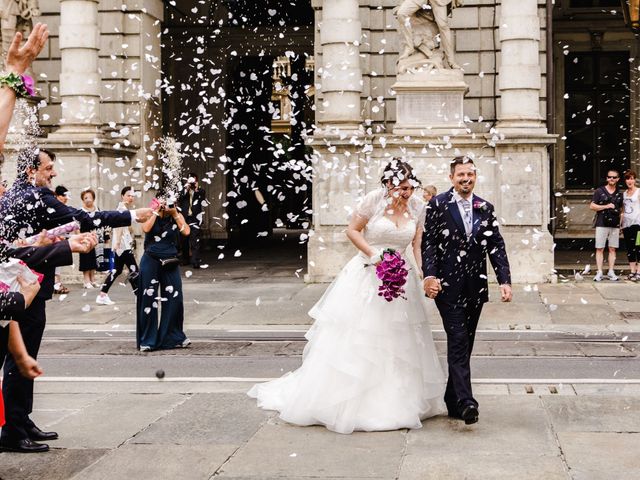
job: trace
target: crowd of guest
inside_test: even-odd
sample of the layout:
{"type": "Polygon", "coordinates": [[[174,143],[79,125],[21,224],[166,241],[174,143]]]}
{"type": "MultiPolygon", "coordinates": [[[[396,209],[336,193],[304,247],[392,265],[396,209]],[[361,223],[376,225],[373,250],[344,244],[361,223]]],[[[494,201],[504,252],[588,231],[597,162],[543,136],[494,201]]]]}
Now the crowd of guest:
{"type": "MultiPolygon", "coordinates": [[[[184,312],[178,254],[178,234],[187,238],[192,230],[179,209],[163,200],[155,200],[152,208],[133,208],[134,191],[126,186],[121,193],[121,202],[117,210],[100,210],[95,206],[96,195],[93,189],[86,189],[81,193],[82,209],[69,205],[69,189],[59,184],[54,190],[53,181],[57,176],[55,152],[34,145],[18,152],[16,163],[16,180],[10,186],[0,178],[0,269],[8,275],[17,268],[15,278],[0,287],[0,367],[4,366],[0,402],[0,451],[35,453],[49,451],[48,442],[58,439],[58,433],[42,431],[30,418],[33,407],[33,380],[43,373],[37,359],[46,324],[46,305],[54,293],[66,294],[69,290],[61,284],[61,267],[72,265],[74,253],[79,253],[85,288],[95,288],[99,265],[96,247],[107,242],[107,229],[112,229],[114,260],[96,301],[105,305],[113,304],[108,295],[109,290],[126,265],[129,271],[128,278],[137,297],[138,311],[138,346],[143,351],[165,348],[187,347],[190,343],[182,331],[184,312]],[[135,238],[130,226],[136,222],[143,224],[145,250],[139,270],[135,258],[135,238]],[[158,302],[159,296],[167,296],[166,302],[158,302]]],[[[48,37],[48,26],[37,22],[25,43],[18,32],[6,54],[5,74],[0,74],[0,172],[5,159],[1,157],[17,97],[30,96],[24,74],[44,47],[48,37]]],[[[188,215],[192,222],[201,222],[200,198],[196,181],[186,199],[188,215]]],[[[190,261],[199,263],[198,250],[190,246],[190,261]]]]}

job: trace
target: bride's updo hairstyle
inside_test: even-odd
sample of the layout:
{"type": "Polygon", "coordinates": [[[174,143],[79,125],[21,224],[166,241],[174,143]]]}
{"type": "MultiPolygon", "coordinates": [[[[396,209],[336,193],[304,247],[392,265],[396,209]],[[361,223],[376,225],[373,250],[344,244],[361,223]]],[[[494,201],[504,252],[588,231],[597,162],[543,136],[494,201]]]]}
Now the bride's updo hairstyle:
{"type": "Polygon", "coordinates": [[[392,186],[396,187],[405,180],[409,180],[410,184],[415,188],[419,187],[421,183],[413,172],[412,166],[398,157],[394,157],[385,167],[381,179],[382,186],[388,187],[389,181],[392,186]]]}

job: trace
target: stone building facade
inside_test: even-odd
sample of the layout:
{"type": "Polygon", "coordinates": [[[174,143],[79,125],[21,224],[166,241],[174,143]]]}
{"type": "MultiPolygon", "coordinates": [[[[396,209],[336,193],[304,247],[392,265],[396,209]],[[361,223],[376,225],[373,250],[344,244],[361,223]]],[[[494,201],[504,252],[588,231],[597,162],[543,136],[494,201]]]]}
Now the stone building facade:
{"type": "Polygon", "coordinates": [[[260,202],[252,214],[237,209],[238,196],[271,190],[257,165],[246,194],[240,193],[247,159],[283,151],[291,165],[302,164],[311,147],[313,168],[312,197],[294,197],[305,205],[294,218],[310,216],[297,226],[309,229],[307,280],[329,281],[353,251],[344,234],[348,214],[360,195],[378,187],[379,169],[394,155],[410,159],[423,183],[447,188],[448,160],[461,153],[474,157],[479,169],[478,193],[495,204],[510,253],[515,282],[545,281],[553,273],[553,239],[591,236],[588,198],[605,164],[622,168],[637,166],[637,41],[611,0],[467,0],[450,17],[457,61],[463,69],[465,90],[461,117],[445,130],[431,128],[409,135],[396,127],[397,110],[396,73],[399,39],[393,11],[399,0],[304,0],[251,2],[248,8],[241,0],[196,1],[124,0],[40,0],[41,18],[51,27],[51,41],[34,66],[41,95],[48,104],[40,110],[40,122],[45,132],[42,143],[60,152],[65,183],[75,195],[87,184],[100,188],[99,203],[104,208],[116,205],[112,193],[125,182],[151,187],[158,153],[154,143],[163,133],[176,136],[185,146],[186,164],[203,177],[210,202],[205,221],[206,238],[224,239],[247,223],[240,220],[247,214],[254,224],[261,216],[260,202]],[[289,149],[277,138],[268,146],[243,142],[261,100],[249,92],[275,88],[277,81],[262,67],[287,56],[295,70],[289,88],[311,103],[293,107],[289,149]],[[592,89],[579,77],[611,74],[622,70],[624,76],[595,81],[592,89]],[[606,142],[625,145],[614,152],[606,152],[606,142]],[[308,148],[301,150],[292,139],[302,137],[308,148]],[[606,108],[605,99],[616,98],[616,108],[606,108]],[[605,123],[621,128],[593,130],[605,123]],[[300,81],[314,63],[315,73],[300,81]],[[587,134],[578,122],[591,126],[587,134]]]}

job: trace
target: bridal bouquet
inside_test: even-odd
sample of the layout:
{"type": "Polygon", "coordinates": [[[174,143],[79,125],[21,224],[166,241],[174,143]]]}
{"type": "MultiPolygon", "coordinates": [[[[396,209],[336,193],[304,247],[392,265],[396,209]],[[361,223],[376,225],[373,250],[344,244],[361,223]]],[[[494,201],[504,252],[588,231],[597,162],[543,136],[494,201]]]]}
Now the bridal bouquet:
{"type": "Polygon", "coordinates": [[[408,270],[406,267],[406,262],[396,250],[392,249],[385,249],[381,255],[382,261],[376,267],[376,276],[382,283],[378,289],[378,295],[383,297],[388,303],[399,297],[406,299],[404,295],[405,291],[404,287],[408,274],[408,270]]]}

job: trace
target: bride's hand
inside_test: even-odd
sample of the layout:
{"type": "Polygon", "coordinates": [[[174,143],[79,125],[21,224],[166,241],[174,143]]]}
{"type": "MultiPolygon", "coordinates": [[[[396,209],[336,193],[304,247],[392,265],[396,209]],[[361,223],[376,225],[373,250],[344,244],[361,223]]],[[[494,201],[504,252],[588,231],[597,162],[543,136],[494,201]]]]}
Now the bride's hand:
{"type": "Polygon", "coordinates": [[[440,280],[434,277],[430,277],[425,279],[423,283],[424,290],[426,295],[430,298],[434,299],[437,295],[442,289],[441,285],[440,280]]]}

